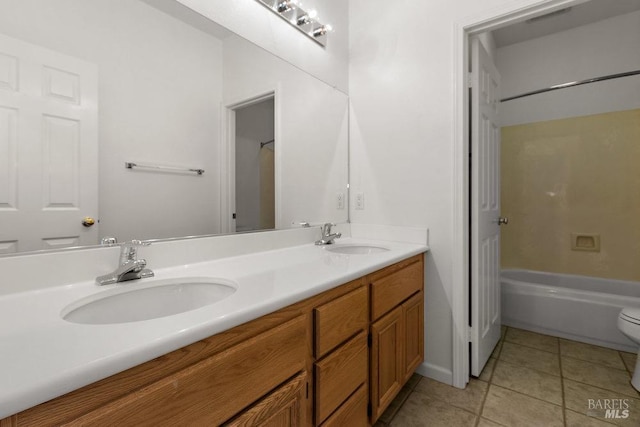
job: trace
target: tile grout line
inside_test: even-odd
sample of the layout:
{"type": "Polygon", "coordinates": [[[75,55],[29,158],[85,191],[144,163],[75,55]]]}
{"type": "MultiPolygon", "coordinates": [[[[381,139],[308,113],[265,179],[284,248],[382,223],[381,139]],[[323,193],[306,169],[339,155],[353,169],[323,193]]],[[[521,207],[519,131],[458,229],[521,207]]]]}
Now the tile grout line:
{"type": "MultiPolygon", "coordinates": [[[[392,422],[396,416],[400,411],[411,395],[414,393],[417,386],[422,380],[422,378],[420,378],[416,383],[411,386],[409,391],[398,406],[393,413],[391,417],[388,421],[388,423],[385,422],[384,425],[391,425],[392,422]]],[[[388,407],[387,410],[389,409],[388,407]]]]}
{"type": "Polygon", "coordinates": [[[481,421],[485,403],[488,397],[489,391],[492,384],[493,377],[495,373],[499,360],[500,355],[503,349],[504,344],[504,340],[506,337],[507,332],[509,328],[506,326],[504,337],[501,336],[499,343],[496,345],[501,345],[496,356],[492,371],[488,379],[487,383],[487,387],[479,409],[479,411],[475,425],[477,427],[481,421]]]}
{"type": "Polygon", "coordinates": [[[622,362],[623,365],[630,376],[632,376],[633,375],[628,366],[627,365],[626,361],[625,361],[621,351],[617,351],[619,357],[622,362]]]}
{"type": "Polygon", "coordinates": [[[601,386],[595,385],[574,379],[570,378],[566,378],[572,382],[593,388],[607,392],[612,393],[616,393],[626,397],[638,400],[640,400],[640,396],[635,397],[618,391],[605,388],[601,386]]]}
{"type": "Polygon", "coordinates": [[[526,348],[544,352],[550,354],[556,354],[555,352],[539,348],[540,347],[535,347],[517,342],[511,341],[505,341],[507,340],[504,341],[510,343],[508,344],[518,345],[526,348]]]}
{"type": "Polygon", "coordinates": [[[562,407],[563,425],[566,427],[567,425],[566,402],[564,382],[564,378],[562,360],[562,351],[560,339],[558,339],[558,357],[560,372],[561,395],[562,401],[562,407]]]}
{"type": "MultiPolygon", "coordinates": [[[[524,393],[521,391],[510,389],[512,388],[496,385],[496,386],[527,397],[549,404],[557,406],[560,406],[563,412],[563,425],[567,426],[566,425],[564,411],[564,391],[561,366],[560,362],[560,373],[559,377],[561,382],[562,404],[559,405],[555,403],[524,393]]],[[[530,348],[538,350],[543,351],[550,354],[557,354],[560,361],[560,341],[561,340],[557,339],[558,351],[557,353],[539,349],[539,348],[530,347],[522,344],[523,347],[530,348]]],[[[492,381],[494,376],[498,361],[500,361],[499,357],[504,347],[504,341],[503,345],[498,353],[498,357],[496,359],[496,363],[490,377],[490,381],[489,386],[493,385],[492,381]]],[[[550,376],[556,376],[543,371],[532,368],[527,368],[550,376]]],[[[518,343],[510,342],[511,344],[522,345],[518,343]]],[[[502,361],[506,363],[511,363],[506,361],[502,361]]],[[[505,332],[505,340],[507,334],[505,332]]],[[[484,400],[483,402],[483,408],[484,406],[484,400]]],[[[507,331],[509,328],[507,326],[507,331]]],[[[486,402],[486,395],[485,400],[486,402]]],[[[488,390],[487,393],[488,396],[488,390]]]]}
{"type": "MultiPolygon", "coordinates": [[[[450,407],[475,415],[475,421],[471,425],[478,427],[483,419],[482,415],[488,399],[488,395],[492,386],[494,385],[514,393],[545,403],[561,407],[562,413],[562,426],[567,427],[568,425],[569,408],[567,408],[568,398],[566,394],[565,379],[573,382],[609,392],[617,392],[617,391],[586,383],[569,378],[565,378],[563,370],[563,362],[565,357],[571,360],[575,360],[588,363],[610,369],[616,370],[617,369],[608,365],[590,360],[579,359],[571,356],[563,356],[562,351],[562,340],[555,336],[556,342],[557,352],[550,351],[505,340],[510,328],[505,326],[505,333],[501,338],[499,342],[500,347],[495,355],[495,361],[490,374],[485,382],[487,386],[479,406],[477,415],[465,408],[450,403],[445,399],[439,399],[432,396],[428,398],[437,400],[450,407]],[[558,377],[560,378],[561,392],[561,402],[559,405],[549,401],[533,396],[521,391],[513,390],[508,387],[499,386],[493,383],[496,375],[496,371],[499,362],[505,362],[500,365],[510,364],[510,362],[500,360],[504,347],[504,342],[508,342],[511,344],[542,351],[551,354],[556,353],[560,371],[558,377]]],[[[411,395],[418,392],[416,390],[420,380],[408,388],[409,392],[404,397],[401,404],[396,409],[392,417],[387,422],[379,424],[380,426],[387,427],[394,421],[411,395]]],[[[616,351],[628,375],[632,374],[625,362],[621,351],[616,351]]],[[[528,368],[546,375],[553,376],[547,372],[528,368]]],[[[496,422],[486,417],[485,419],[495,423],[496,422]]]]}
{"type": "Polygon", "coordinates": [[[564,355],[563,357],[581,362],[587,363],[601,367],[612,369],[620,371],[625,371],[629,374],[629,371],[624,363],[624,360],[623,363],[624,369],[622,369],[607,365],[608,364],[598,362],[591,360],[587,360],[568,355],[564,355]]]}

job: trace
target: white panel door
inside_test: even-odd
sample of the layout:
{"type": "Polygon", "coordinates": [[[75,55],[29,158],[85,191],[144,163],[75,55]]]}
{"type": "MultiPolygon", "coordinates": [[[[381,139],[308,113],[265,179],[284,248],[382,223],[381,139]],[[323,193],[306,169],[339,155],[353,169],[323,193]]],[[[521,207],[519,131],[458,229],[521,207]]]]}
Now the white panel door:
{"type": "Polygon", "coordinates": [[[34,45],[0,35],[0,253],[57,248],[97,243],[98,185],[98,144],[97,123],[98,73],[95,65],[34,45]],[[91,227],[82,226],[83,217],[94,217],[97,223],[91,227]]]}
{"type": "Polygon", "coordinates": [[[471,340],[472,344],[471,367],[471,375],[479,376],[500,337],[501,329],[500,306],[500,232],[499,227],[500,205],[500,128],[498,124],[498,110],[500,77],[491,59],[479,41],[475,38],[472,42],[471,113],[471,153],[472,161],[471,184],[471,215],[472,219],[471,232],[471,340]]]}

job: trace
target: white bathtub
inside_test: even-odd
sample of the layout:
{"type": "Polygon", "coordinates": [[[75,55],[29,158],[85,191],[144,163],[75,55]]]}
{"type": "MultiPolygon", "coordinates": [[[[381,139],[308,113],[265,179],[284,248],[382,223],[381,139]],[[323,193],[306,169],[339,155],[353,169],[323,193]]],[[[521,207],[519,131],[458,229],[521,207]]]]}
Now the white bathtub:
{"type": "Polygon", "coordinates": [[[617,327],[617,318],[622,307],[627,306],[640,307],[640,283],[636,282],[606,279],[523,270],[503,270],[501,274],[502,324],[523,329],[625,351],[634,352],[638,350],[634,343],[620,333],[617,327]]]}

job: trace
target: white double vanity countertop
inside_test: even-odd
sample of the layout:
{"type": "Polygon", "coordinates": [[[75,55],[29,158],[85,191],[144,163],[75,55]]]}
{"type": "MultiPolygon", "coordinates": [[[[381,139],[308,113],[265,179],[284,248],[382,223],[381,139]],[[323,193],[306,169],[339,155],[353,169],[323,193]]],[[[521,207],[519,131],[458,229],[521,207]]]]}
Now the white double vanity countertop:
{"type": "MultiPolygon", "coordinates": [[[[342,238],[334,246],[359,244],[383,247],[388,251],[366,254],[344,254],[327,251],[330,246],[316,246],[312,243],[165,268],[154,268],[152,257],[147,257],[148,266],[156,273],[154,277],[99,287],[90,280],[0,295],[0,419],[150,360],[167,353],[335,287],[411,256],[427,251],[426,244],[342,238]],[[233,284],[237,290],[225,299],[190,311],[150,320],[108,324],[79,324],[64,320],[61,314],[68,305],[78,300],[116,288],[132,288],[171,278],[205,278],[233,284]]],[[[33,268],[49,268],[45,265],[33,268]]]]}

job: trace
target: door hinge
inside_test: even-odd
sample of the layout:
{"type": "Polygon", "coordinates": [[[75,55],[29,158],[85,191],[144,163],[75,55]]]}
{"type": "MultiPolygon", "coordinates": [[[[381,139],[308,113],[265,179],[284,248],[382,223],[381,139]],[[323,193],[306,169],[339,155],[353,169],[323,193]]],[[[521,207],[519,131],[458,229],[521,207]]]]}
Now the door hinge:
{"type": "Polygon", "coordinates": [[[367,344],[370,349],[372,346],[372,335],[370,332],[367,337],[367,344]]]}
{"type": "Polygon", "coordinates": [[[367,413],[368,417],[371,417],[372,415],[372,406],[370,402],[367,405],[367,413]]]}
{"type": "Polygon", "coordinates": [[[467,332],[467,340],[468,342],[472,342],[473,340],[473,327],[468,327],[467,332]]]}
{"type": "Polygon", "coordinates": [[[467,83],[469,87],[473,87],[473,75],[472,73],[468,73],[467,76],[467,83]]]}

